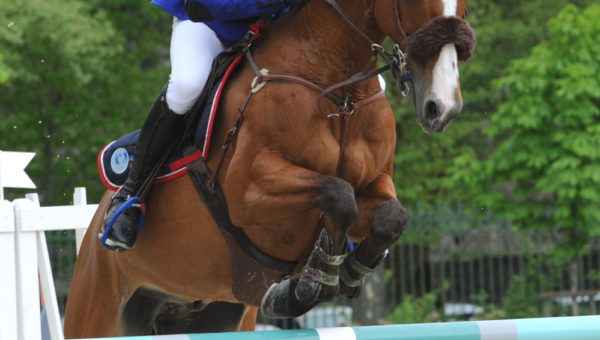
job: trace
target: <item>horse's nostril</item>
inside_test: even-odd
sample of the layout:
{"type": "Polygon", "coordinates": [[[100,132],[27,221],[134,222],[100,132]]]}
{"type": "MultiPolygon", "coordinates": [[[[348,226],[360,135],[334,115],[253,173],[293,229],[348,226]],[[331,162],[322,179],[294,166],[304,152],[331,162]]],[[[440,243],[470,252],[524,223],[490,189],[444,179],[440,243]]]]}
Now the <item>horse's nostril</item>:
{"type": "Polygon", "coordinates": [[[434,121],[439,118],[440,113],[436,102],[432,100],[428,100],[425,105],[424,111],[426,120],[430,121],[434,121]]]}

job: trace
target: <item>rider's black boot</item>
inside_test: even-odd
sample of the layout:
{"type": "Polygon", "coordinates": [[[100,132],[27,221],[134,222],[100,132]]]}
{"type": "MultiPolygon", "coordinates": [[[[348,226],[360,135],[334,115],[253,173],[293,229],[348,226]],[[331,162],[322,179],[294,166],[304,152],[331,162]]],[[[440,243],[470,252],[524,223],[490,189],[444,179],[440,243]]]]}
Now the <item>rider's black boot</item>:
{"type": "Polygon", "coordinates": [[[183,127],[184,115],[176,114],[168,108],[165,97],[166,90],[162,92],[154,103],[141,130],[134,157],[134,161],[127,178],[120,190],[113,196],[111,204],[105,216],[105,223],[99,236],[104,247],[111,250],[120,251],[130,250],[133,246],[138,233],[143,223],[143,218],[145,207],[140,196],[139,189],[145,181],[150,180],[152,169],[157,166],[164,154],[170,151],[172,145],[177,141],[183,127]]]}

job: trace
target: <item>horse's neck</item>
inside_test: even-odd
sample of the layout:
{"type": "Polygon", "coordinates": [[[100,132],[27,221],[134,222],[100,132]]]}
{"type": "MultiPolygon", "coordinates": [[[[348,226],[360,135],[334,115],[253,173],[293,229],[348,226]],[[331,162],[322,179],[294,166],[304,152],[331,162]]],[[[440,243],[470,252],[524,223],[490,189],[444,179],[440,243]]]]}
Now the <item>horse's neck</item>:
{"type": "MultiPolygon", "coordinates": [[[[298,75],[311,80],[323,86],[327,86],[346,79],[353,74],[365,69],[372,59],[372,52],[368,41],[363,37],[329,4],[323,0],[312,0],[298,13],[293,17],[273,27],[270,34],[270,46],[265,52],[265,57],[272,56],[268,62],[280,69],[275,71],[298,75]]],[[[371,0],[348,0],[340,2],[342,6],[365,33],[370,36],[373,41],[380,43],[384,38],[382,33],[377,29],[370,6],[371,0]]]]}

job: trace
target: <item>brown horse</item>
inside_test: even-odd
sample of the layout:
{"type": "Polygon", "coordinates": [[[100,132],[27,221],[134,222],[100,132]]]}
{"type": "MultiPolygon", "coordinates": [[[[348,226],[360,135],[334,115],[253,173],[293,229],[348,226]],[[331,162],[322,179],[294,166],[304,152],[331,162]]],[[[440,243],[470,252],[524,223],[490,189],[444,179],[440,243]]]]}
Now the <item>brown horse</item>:
{"type": "MultiPolygon", "coordinates": [[[[255,64],[268,70],[269,74],[290,75],[310,81],[285,81],[284,77],[259,78],[267,84],[245,104],[257,68],[247,61],[230,82],[218,120],[207,168],[218,170],[216,180],[226,198],[231,220],[261,253],[289,264],[299,263],[276,282],[260,279],[267,274],[237,265],[224,237],[207,206],[197,193],[190,175],[154,187],[148,199],[148,217],[134,249],[125,253],[103,250],[97,238],[112,191],[105,194],[88,230],[78,258],[68,300],[65,319],[66,338],[253,330],[258,305],[267,317],[284,317],[300,315],[319,303],[340,295],[353,297],[358,294],[362,280],[381,260],[385,251],[404,231],[409,216],[398,200],[392,178],[393,159],[396,141],[394,116],[376,77],[361,76],[343,83],[369,66],[375,53],[383,53],[380,45],[387,36],[407,52],[417,117],[426,132],[439,132],[460,112],[462,105],[457,62],[469,58],[475,38],[464,19],[467,0],[340,0],[339,5],[332,0],[313,0],[298,12],[289,14],[271,27],[252,47],[255,64]],[[320,94],[302,82],[325,87],[338,83],[345,85],[320,94]],[[235,137],[228,150],[223,145],[232,126],[237,126],[235,137]],[[250,282],[261,282],[258,289],[244,289],[244,274],[250,282]],[[361,243],[348,253],[347,239],[361,243]],[[326,101],[333,95],[344,99],[343,104],[326,101]],[[243,125],[239,125],[240,108],[244,108],[243,125]]],[[[401,67],[401,53],[384,54],[397,70],[401,67]]]]}

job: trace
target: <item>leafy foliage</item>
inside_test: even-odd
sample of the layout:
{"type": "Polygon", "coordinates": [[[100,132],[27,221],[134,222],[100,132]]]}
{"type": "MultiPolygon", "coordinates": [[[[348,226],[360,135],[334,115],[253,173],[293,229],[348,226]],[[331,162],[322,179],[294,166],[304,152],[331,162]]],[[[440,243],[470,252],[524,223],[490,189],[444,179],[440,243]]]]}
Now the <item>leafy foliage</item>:
{"type": "Polygon", "coordinates": [[[435,304],[438,298],[439,292],[431,292],[416,298],[409,295],[405,296],[401,304],[396,307],[393,312],[386,317],[386,321],[396,324],[400,324],[417,323],[439,321],[440,317],[437,312],[435,304]]]}
{"type": "Polygon", "coordinates": [[[511,318],[531,318],[544,316],[543,306],[544,300],[540,292],[544,292],[551,291],[557,284],[560,280],[560,276],[562,273],[563,263],[558,262],[547,256],[535,257],[531,253],[528,258],[529,260],[523,272],[519,275],[512,276],[507,290],[503,300],[504,312],[511,318]],[[540,270],[547,267],[547,272],[540,270]]]}
{"type": "Polygon", "coordinates": [[[529,1],[501,0],[471,2],[467,19],[473,27],[477,35],[477,46],[471,60],[461,66],[461,83],[464,105],[461,115],[449,125],[443,134],[424,134],[416,121],[409,97],[400,106],[399,93],[391,93],[392,106],[396,108],[396,113],[398,124],[398,144],[395,162],[395,181],[399,198],[410,205],[417,203],[448,203],[457,200],[455,182],[450,180],[450,170],[454,160],[465,154],[470,154],[474,157],[488,156],[496,148],[496,139],[481,133],[489,123],[490,116],[501,102],[498,94],[502,89],[494,88],[493,80],[506,74],[506,69],[512,60],[528,56],[531,47],[548,38],[550,34],[546,29],[545,22],[556,14],[561,8],[570,3],[581,5],[594,3],[589,0],[533,0],[529,1]]]}
{"type": "Polygon", "coordinates": [[[592,5],[583,10],[569,4],[548,24],[549,38],[535,47],[530,56],[514,61],[508,69],[509,73],[496,83],[496,90],[506,93],[503,102],[492,116],[490,125],[485,131],[487,135],[501,142],[486,161],[478,161],[471,155],[458,158],[456,164],[455,182],[469,187],[468,195],[474,199],[477,206],[489,207],[497,214],[521,228],[555,230],[563,245],[563,255],[570,257],[583,250],[589,236],[600,234],[600,193],[597,188],[600,183],[600,79],[594,75],[600,74],[600,45],[597,40],[600,33],[600,6],[592,5]]]}
{"type": "Polygon", "coordinates": [[[1,86],[0,98],[3,123],[0,127],[1,149],[19,151],[33,151],[38,154],[28,169],[38,186],[43,203],[67,203],[73,186],[87,186],[92,194],[90,200],[97,201],[102,190],[95,166],[95,157],[101,147],[116,137],[140,125],[153,94],[159,92],[161,85],[159,78],[166,79],[165,68],[159,63],[156,51],[163,47],[157,38],[143,32],[153,32],[157,36],[158,24],[141,26],[135,18],[149,10],[160,12],[146,3],[136,5],[123,1],[111,1],[103,3],[104,9],[93,6],[93,2],[65,0],[41,1],[16,0],[3,3],[0,22],[8,23],[0,32],[0,43],[5,65],[10,71],[10,79],[1,86]],[[137,34],[148,41],[130,41],[126,38],[137,34]],[[125,28],[126,21],[132,23],[132,27],[125,28]],[[129,34],[122,33],[118,29],[125,29],[129,34]],[[144,6],[148,10],[138,10],[144,6]]]}
{"type": "Polygon", "coordinates": [[[1,84],[7,81],[9,76],[9,72],[6,66],[3,61],[4,59],[4,58],[1,53],[0,56],[0,84],[1,84]]]}

